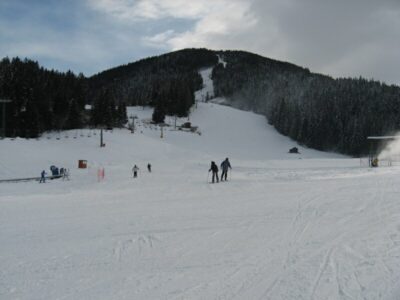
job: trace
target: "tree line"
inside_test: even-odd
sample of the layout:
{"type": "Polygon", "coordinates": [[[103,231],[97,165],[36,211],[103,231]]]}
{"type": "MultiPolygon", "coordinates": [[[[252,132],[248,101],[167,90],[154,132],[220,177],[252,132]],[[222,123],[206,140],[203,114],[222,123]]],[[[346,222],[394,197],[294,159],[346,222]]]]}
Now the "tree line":
{"type": "Polygon", "coordinates": [[[6,115],[7,129],[6,136],[15,136],[31,138],[36,137],[45,130],[55,130],[77,128],[81,127],[85,120],[83,114],[85,102],[85,98],[86,80],[82,74],[76,75],[69,71],[65,73],[61,73],[53,70],[49,71],[39,66],[37,62],[28,59],[22,60],[17,57],[12,59],[5,58],[0,61],[0,98],[13,100],[7,104],[6,115]]]}
{"type": "Polygon", "coordinates": [[[400,87],[392,85],[387,85],[378,81],[356,78],[344,78],[334,79],[328,76],[312,73],[307,69],[283,62],[276,61],[249,53],[237,51],[225,51],[220,53],[227,63],[226,68],[220,63],[213,71],[214,89],[217,96],[223,96],[227,98],[231,105],[242,109],[251,110],[265,115],[270,123],[281,133],[288,136],[306,146],[320,150],[336,151],[342,153],[357,156],[368,152],[367,136],[391,134],[400,129],[400,87]]]}
{"type": "Polygon", "coordinates": [[[312,73],[307,69],[289,63],[277,61],[243,51],[213,51],[205,49],[184,49],[159,56],[148,58],[129,64],[110,69],[88,78],[80,74],[76,75],[70,71],[64,73],[40,67],[38,63],[29,59],[5,58],[0,61],[0,99],[11,99],[12,103],[7,104],[7,136],[36,137],[45,131],[70,129],[86,127],[120,127],[127,123],[126,105],[154,106],[153,120],[158,123],[163,122],[165,115],[187,116],[194,101],[194,92],[202,87],[202,79],[198,72],[202,68],[215,66],[212,74],[215,94],[226,98],[231,106],[263,114],[277,130],[304,145],[321,150],[328,150],[353,155],[365,154],[368,149],[366,136],[391,134],[400,128],[400,87],[362,78],[344,78],[334,79],[328,76],[312,73]],[[218,63],[218,55],[227,62],[226,67],[218,63]],[[91,109],[84,109],[90,103],[91,109]]]}
{"type": "Polygon", "coordinates": [[[190,108],[194,103],[194,92],[202,87],[202,79],[198,72],[200,68],[212,66],[216,64],[218,59],[214,51],[203,49],[185,49],[154,57],[146,58],[130,64],[124,65],[104,71],[89,78],[89,89],[90,97],[95,103],[104,89],[108,90],[109,96],[132,106],[144,106],[148,105],[154,107],[153,121],[157,122],[163,122],[165,115],[175,115],[180,117],[187,116],[190,108]]]}

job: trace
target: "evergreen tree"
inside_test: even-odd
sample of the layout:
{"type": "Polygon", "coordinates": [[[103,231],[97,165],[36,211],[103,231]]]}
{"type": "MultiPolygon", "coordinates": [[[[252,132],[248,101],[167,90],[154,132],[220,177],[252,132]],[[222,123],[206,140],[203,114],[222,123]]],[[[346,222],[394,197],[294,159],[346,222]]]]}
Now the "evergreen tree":
{"type": "Polygon", "coordinates": [[[73,129],[82,128],[83,124],[82,119],[81,112],[79,109],[77,101],[74,99],[72,99],[69,107],[68,114],[66,122],[65,129],[73,129]]]}
{"type": "Polygon", "coordinates": [[[162,104],[154,106],[154,110],[152,116],[152,121],[157,124],[162,123],[164,123],[165,119],[165,114],[166,116],[165,109],[162,104]]]}

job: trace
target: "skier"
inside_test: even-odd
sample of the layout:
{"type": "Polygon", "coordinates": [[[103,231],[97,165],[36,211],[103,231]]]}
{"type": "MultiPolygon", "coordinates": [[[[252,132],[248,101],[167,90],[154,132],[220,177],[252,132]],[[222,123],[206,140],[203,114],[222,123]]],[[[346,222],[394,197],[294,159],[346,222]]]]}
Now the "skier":
{"type": "Polygon", "coordinates": [[[137,173],[139,169],[136,164],[135,164],[133,168],[132,169],[133,174],[133,178],[136,178],[137,177],[137,173]]]}
{"type": "Polygon", "coordinates": [[[46,173],[44,169],[41,173],[41,177],[39,183],[45,183],[45,177],[46,173]]]}
{"type": "Polygon", "coordinates": [[[62,179],[65,180],[69,180],[69,169],[65,168],[64,169],[63,175],[62,179]]]}
{"type": "Polygon", "coordinates": [[[227,176],[228,168],[232,169],[228,158],[226,158],[221,164],[222,173],[221,176],[221,180],[222,182],[225,176],[225,181],[227,181],[227,176]]]}
{"type": "Polygon", "coordinates": [[[152,173],[151,172],[151,165],[149,162],[147,166],[148,172],[152,173]]]}
{"type": "Polygon", "coordinates": [[[215,181],[215,177],[218,184],[219,180],[218,173],[218,168],[214,161],[211,162],[211,168],[210,166],[209,172],[212,171],[212,183],[216,182],[215,181]]]}

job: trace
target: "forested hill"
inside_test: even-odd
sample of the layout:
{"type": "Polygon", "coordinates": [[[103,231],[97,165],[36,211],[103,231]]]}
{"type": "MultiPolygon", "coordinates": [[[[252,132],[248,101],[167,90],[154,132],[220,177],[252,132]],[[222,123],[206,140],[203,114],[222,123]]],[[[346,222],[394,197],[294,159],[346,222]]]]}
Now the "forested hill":
{"type": "Polygon", "coordinates": [[[100,94],[107,90],[108,96],[117,102],[123,102],[129,105],[151,105],[170,115],[186,116],[190,107],[194,104],[194,92],[202,87],[202,79],[198,72],[201,68],[214,66],[218,63],[218,58],[215,52],[205,49],[184,49],[159,56],[148,58],[132,63],[107,70],[89,78],[89,98],[93,100],[95,105],[97,100],[102,98],[100,94]]]}
{"type": "Polygon", "coordinates": [[[334,79],[330,77],[312,73],[305,69],[294,66],[290,64],[278,62],[249,53],[234,51],[228,51],[221,54],[227,63],[225,68],[221,63],[213,69],[214,88],[216,95],[226,97],[231,105],[264,114],[279,132],[315,149],[335,151],[356,156],[368,152],[366,137],[370,135],[382,135],[392,133],[400,129],[400,87],[361,78],[355,79],[334,79]]]}
{"type": "MultiPolygon", "coordinates": [[[[216,96],[225,97],[228,104],[241,109],[251,110],[265,115],[278,131],[309,147],[321,150],[335,151],[356,156],[367,152],[368,148],[366,137],[370,135],[380,135],[392,133],[400,129],[400,87],[361,78],[335,79],[324,75],[312,73],[307,69],[289,63],[274,60],[243,51],[214,51],[203,49],[185,49],[111,69],[96,75],[89,79],[91,91],[97,93],[105,88],[117,99],[132,105],[150,104],[160,108],[167,114],[185,115],[193,102],[193,92],[201,87],[201,79],[197,72],[200,68],[215,66],[212,74],[216,96]],[[218,55],[226,62],[226,66],[218,62],[218,55]]],[[[99,99],[98,95],[94,94],[91,99],[99,99]]]]}
{"type": "Polygon", "coordinates": [[[29,60],[11,59],[6,58],[0,61],[0,97],[13,100],[7,107],[7,136],[36,137],[44,131],[77,128],[84,126],[122,126],[126,121],[126,105],[151,105],[156,109],[152,119],[161,123],[165,115],[186,116],[194,102],[194,92],[202,87],[202,79],[198,72],[202,68],[213,67],[212,77],[216,96],[225,97],[226,103],[235,107],[260,113],[266,116],[271,124],[280,132],[307,146],[321,150],[328,150],[353,155],[359,155],[367,152],[366,136],[389,134],[400,129],[400,87],[360,78],[354,79],[334,79],[328,76],[312,73],[307,69],[288,63],[274,60],[243,51],[215,51],[204,49],[185,49],[154,57],[148,58],[107,70],[88,78],[68,72],[62,73],[43,69],[35,62],[29,60]],[[92,104],[92,111],[85,111],[84,104],[92,104]],[[219,63],[222,59],[226,64],[219,63]]]}

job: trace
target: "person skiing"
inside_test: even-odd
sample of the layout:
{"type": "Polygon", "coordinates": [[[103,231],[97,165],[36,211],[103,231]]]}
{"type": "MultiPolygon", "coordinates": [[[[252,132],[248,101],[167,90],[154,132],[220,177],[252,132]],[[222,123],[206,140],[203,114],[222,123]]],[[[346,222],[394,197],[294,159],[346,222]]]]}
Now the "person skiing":
{"type": "Polygon", "coordinates": [[[137,177],[137,173],[139,169],[136,164],[135,164],[133,168],[132,169],[133,174],[133,178],[136,178],[137,177]]]}
{"type": "Polygon", "coordinates": [[[147,165],[148,172],[152,173],[151,172],[151,165],[149,162],[147,165]]]}
{"type": "Polygon", "coordinates": [[[64,169],[63,175],[62,179],[65,180],[69,180],[69,169],[65,168],[64,169]]]}
{"type": "Polygon", "coordinates": [[[222,173],[221,176],[221,181],[225,180],[224,179],[224,177],[226,182],[227,180],[227,178],[228,168],[232,169],[228,158],[226,158],[221,164],[222,173]]]}
{"type": "Polygon", "coordinates": [[[44,169],[41,173],[41,177],[39,183],[45,183],[45,177],[46,173],[44,169]]]}
{"type": "Polygon", "coordinates": [[[210,166],[209,172],[212,171],[212,183],[214,183],[216,178],[217,184],[219,181],[218,172],[218,168],[214,161],[211,162],[211,168],[210,166]]]}

